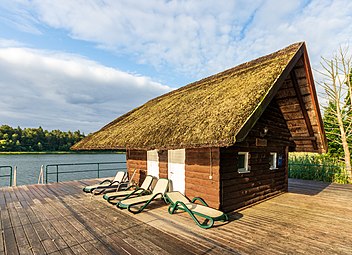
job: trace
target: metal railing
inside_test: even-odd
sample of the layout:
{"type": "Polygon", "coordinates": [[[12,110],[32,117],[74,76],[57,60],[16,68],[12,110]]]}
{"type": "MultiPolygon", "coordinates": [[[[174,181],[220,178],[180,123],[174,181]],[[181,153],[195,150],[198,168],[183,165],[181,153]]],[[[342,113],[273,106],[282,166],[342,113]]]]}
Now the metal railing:
{"type": "Polygon", "coordinates": [[[59,182],[60,178],[60,175],[66,174],[83,173],[88,173],[95,172],[97,173],[96,178],[100,178],[102,172],[110,171],[127,170],[126,166],[126,162],[96,162],[94,163],[76,163],[54,164],[49,164],[45,166],[45,182],[48,183],[49,181],[49,176],[54,175],[55,177],[55,182],[59,182]],[[89,168],[89,166],[95,168],[89,168]]]}
{"type": "Polygon", "coordinates": [[[13,170],[12,166],[0,166],[0,179],[5,178],[9,178],[9,186],[12,186],[13,176],[13,170]],[[8,169],[9,171],[9,173],[7,174],[3,174],[2,171],[3,173],[2,169],[8,169]]]}
{"type": "Polygon", "coordinates": [[[328,182],[349,183],[349,177],[344,167],[343,166],[326,164],[318,164],[296,163],[290,163],[289,161],[288,167],[289,173],[289,177],[292,178],[312,180],[316,180],[328,182]]]}

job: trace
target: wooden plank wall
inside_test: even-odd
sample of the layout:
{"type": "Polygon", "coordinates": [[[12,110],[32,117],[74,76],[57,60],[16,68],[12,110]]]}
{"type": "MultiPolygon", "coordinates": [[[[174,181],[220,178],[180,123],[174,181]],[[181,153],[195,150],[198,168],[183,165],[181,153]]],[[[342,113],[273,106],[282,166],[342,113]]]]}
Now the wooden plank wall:
{"type": "Polygon", "coordinates": [[[200,197],[204,199],[211,207],[218,208],[220,207],[220,185],[219,162],[219,158],[220,154],[219,148],[198,148],[194,149],[186,149],[186,153],[185,182],[185,191],[186,195],[190,198],[196,197],[200,197]],[[208,178],[211,174],[212,179],[208,178]]]}
{"type": "Polygon", "coordinates": [[[221,209],[227,212],[246,206],[287,190],[287,183],[285,167],[287,158],[286,147],[293,143],[289,141],[291,135],[277,103],[273,100],[244,141],[228,148],[220,148],[221,198],[221,209]],[[238,152],[249,152],[249,159],[250,173],[238,173],[237,166],[238,152]],[[284,159],[282,166],[275,170],[269,170],[270,166],[269,162],[270,152],[276,152],[278,156],[282,155],[284,159]],[[264,127],[268,127],[269,131],[263,139],[267,139],[267,146],[263,147],[256,146],[256,138],[261,138],[261,132],[263,132],[264,127]]]}
{"type": "Polygon", "coordinates": [[[166,150],[160,150],[158,151],[159,159],[159,178],[168,178],[168,151],[166,150]]]}
{"type": "Polygon", "coordinates": [[[126,153],[127,167],[129,176],[131,176],[132,175],[134,170],[137,169],[137,171],[134,178],[134,181],[140,185],[143,181],[145,177],[147,174],[147,151],[141,150],[127,150],[126,153]]]}
{"type": "MultiPolygon", "coordinates": [[[[126,153],[127,163],[127,167],[129,175],[130,177],[133,173],[134,169],[138,169],[137,170],[134,180],[138,183],[141,184],[147,174],[147,151],[139,150],[127,150],[126,153]]],[[[167,150],[160,150],[159,152],[158,150],[159,162],[159,178],[168,178],[168,155],[167,150]]]]}
{"type": "MultiPolygon", "coordinates": [[[[318,116],[315,111],[313,103],[313,97],[310,90],[306,74],[307,70],[304,64],[304,60],[302,57],[296,65],[293,70],[297,79],[297,82],[301,96],[305,106],[304,111],[307,111],[312,128],[313,129],[318,147],[316,151],[313,146],[313,141],[309,139],[305,140],[296,140],[293,149],[295,151],[318,152],[324,151],[324,145],[321,138],[323,134],[320,133],[318,116]]],[[[276,96],[277,102],[281,110],[293,137],[309,137],[307,125],[294,88],[294,85],[289,75],[282,85],[276,96]]]]}
{"type": "MultiPolygon", "coordinates": [[[[219,148],[198,148],[196,149],[186,149],[185,184],[185,195],[191,198],[198,196],[203,198],[211,206],[215,208],[220,208],[220,186],[219,163],[219,148]]],[[[126,153],[127,157],[127,165],[130,176],[135,168],[138,170],[134,180],[141,184],[147,173],[147,155],[146,151],[130,150],[126,153]]],[[[167,150],[161,150],[158,152],[159,156],[159,178],[168,178],[168,154],[167,150]]]]}

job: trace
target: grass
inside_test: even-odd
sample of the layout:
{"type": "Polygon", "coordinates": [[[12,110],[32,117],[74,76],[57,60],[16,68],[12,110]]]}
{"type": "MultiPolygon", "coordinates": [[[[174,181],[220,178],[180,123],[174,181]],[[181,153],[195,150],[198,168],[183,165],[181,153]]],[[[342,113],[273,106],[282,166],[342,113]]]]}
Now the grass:
{"type": "Polygon", "coordinates": [[[347,173],[343,164],[335,159],[331,158],[326,155],[322,154],[320,155],[312,153],[292,153],[289,157],[289,178],[293,178],[311,180],[315,180],[327,182],[341,183],[344,184],[351,183],[348,178],[347,173]]]}

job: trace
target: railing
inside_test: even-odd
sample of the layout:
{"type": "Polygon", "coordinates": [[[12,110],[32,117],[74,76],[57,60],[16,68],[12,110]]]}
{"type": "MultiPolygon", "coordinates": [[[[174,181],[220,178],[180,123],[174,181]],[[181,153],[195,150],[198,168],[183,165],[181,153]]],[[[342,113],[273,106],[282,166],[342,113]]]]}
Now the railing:
{"type": "Polygon", "coordinates": [[[13,170],[12,166],[0,166],[0,179],[5,178],[9,178],[9,186],[12,186],[13,176],[13,170]],[[9,169],[9,174],[2,174],[2,169],[9,169]]]}
{"type": "Polygon", "coordinates": [[[123,170],[125,171],[127,170],[126,166],[126,162],[99,162],[95,163],[76,163],[54,164],[49,164],[45,166],[45,182],[48,183],[50,174],[55,176],[55,181],[59,183],[60,175],[66,174],[83,173],[91,173],[95,172],[98,174],[94,177],[100,178],[102,172],[123,170]]]}
{"type": "Polygon", "coordinates": [[[349,177],[344,167],[339,165],[319,164],[294,163],[293,163],[288,163],[289,171],[289,177],[292,178],[311,180],[316,180],[328,182],[349,183],[349,177]]]}

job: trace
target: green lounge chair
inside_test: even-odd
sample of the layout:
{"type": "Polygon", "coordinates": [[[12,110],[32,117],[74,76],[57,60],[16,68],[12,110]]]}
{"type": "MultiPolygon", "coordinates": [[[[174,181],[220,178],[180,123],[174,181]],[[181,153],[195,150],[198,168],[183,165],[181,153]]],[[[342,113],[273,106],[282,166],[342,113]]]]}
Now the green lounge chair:
{"type": "Polygon", "coordinates": [[[113,180],[106,179],[100,183],[84,187],[83,190],[84,192],[88,193],[92,193],[96,190],[98,189],[100,191],[99,194],[103,192],[105,190],[103,189],[112,188],[118,188],[123,182],[124,184],[124,180],[126,177],[126,172],[118,171],[116,174],[116,175],[113,180]]]}
{"type": "Polygon", "coordinates": [[[228,221],[228,216],[224,213],[220,211],[213,208],[208,207],[208,206],[204,200],[198,197],[193,198],[191,201],[181,193],[177,191],[172,191],[174,192],[169,192],[165,194],[167,201],[171,203],[167,211],[172,214],[179,209],[188,212],[188,213],[198,226],[202,228],[207,229],[213,226],[214,221],[228,221]],[[206,219],[202,224],[199,221],[195,216],[198,216],[206,219]],[[193,203],[198,200],[202,203],[202,205],[193,203]]]}
{"type": "Polygon", "coordinates": [[[161,178],[159,178],[151,194],[149,195],[140,195],[136,197],[132,198],[127,198],[123,199],[117,203],[117,207],[122,208],[120,209],[125,209],[127,208],[129,212],[131,212],[135,214],[142,212],[152,201],[160,198],[165,200],[164,195],[167,191],[169,186],[169,179],[161,178]],[[141,205],[137,210],[133,210],[131,209],[137,205],[141,205]]]}
{"type": "Polygon", "coordinates": [[[147,175],[143,182],[141,186],[139,187],[136,185],[129,186],[126,190],[123,190],[104,194],[103,198],[112,204],[117,204],[118,201],[114,201],[119,198],[120,198],[120,200],[124,198],[129,198],[133,196],[137,196],[146,194],[150,194],[151,192],[149,189],[154,179],[154,177],[150,175],[147,175]],[[135,188],[134,190],[132,189],[135,188]]]}

